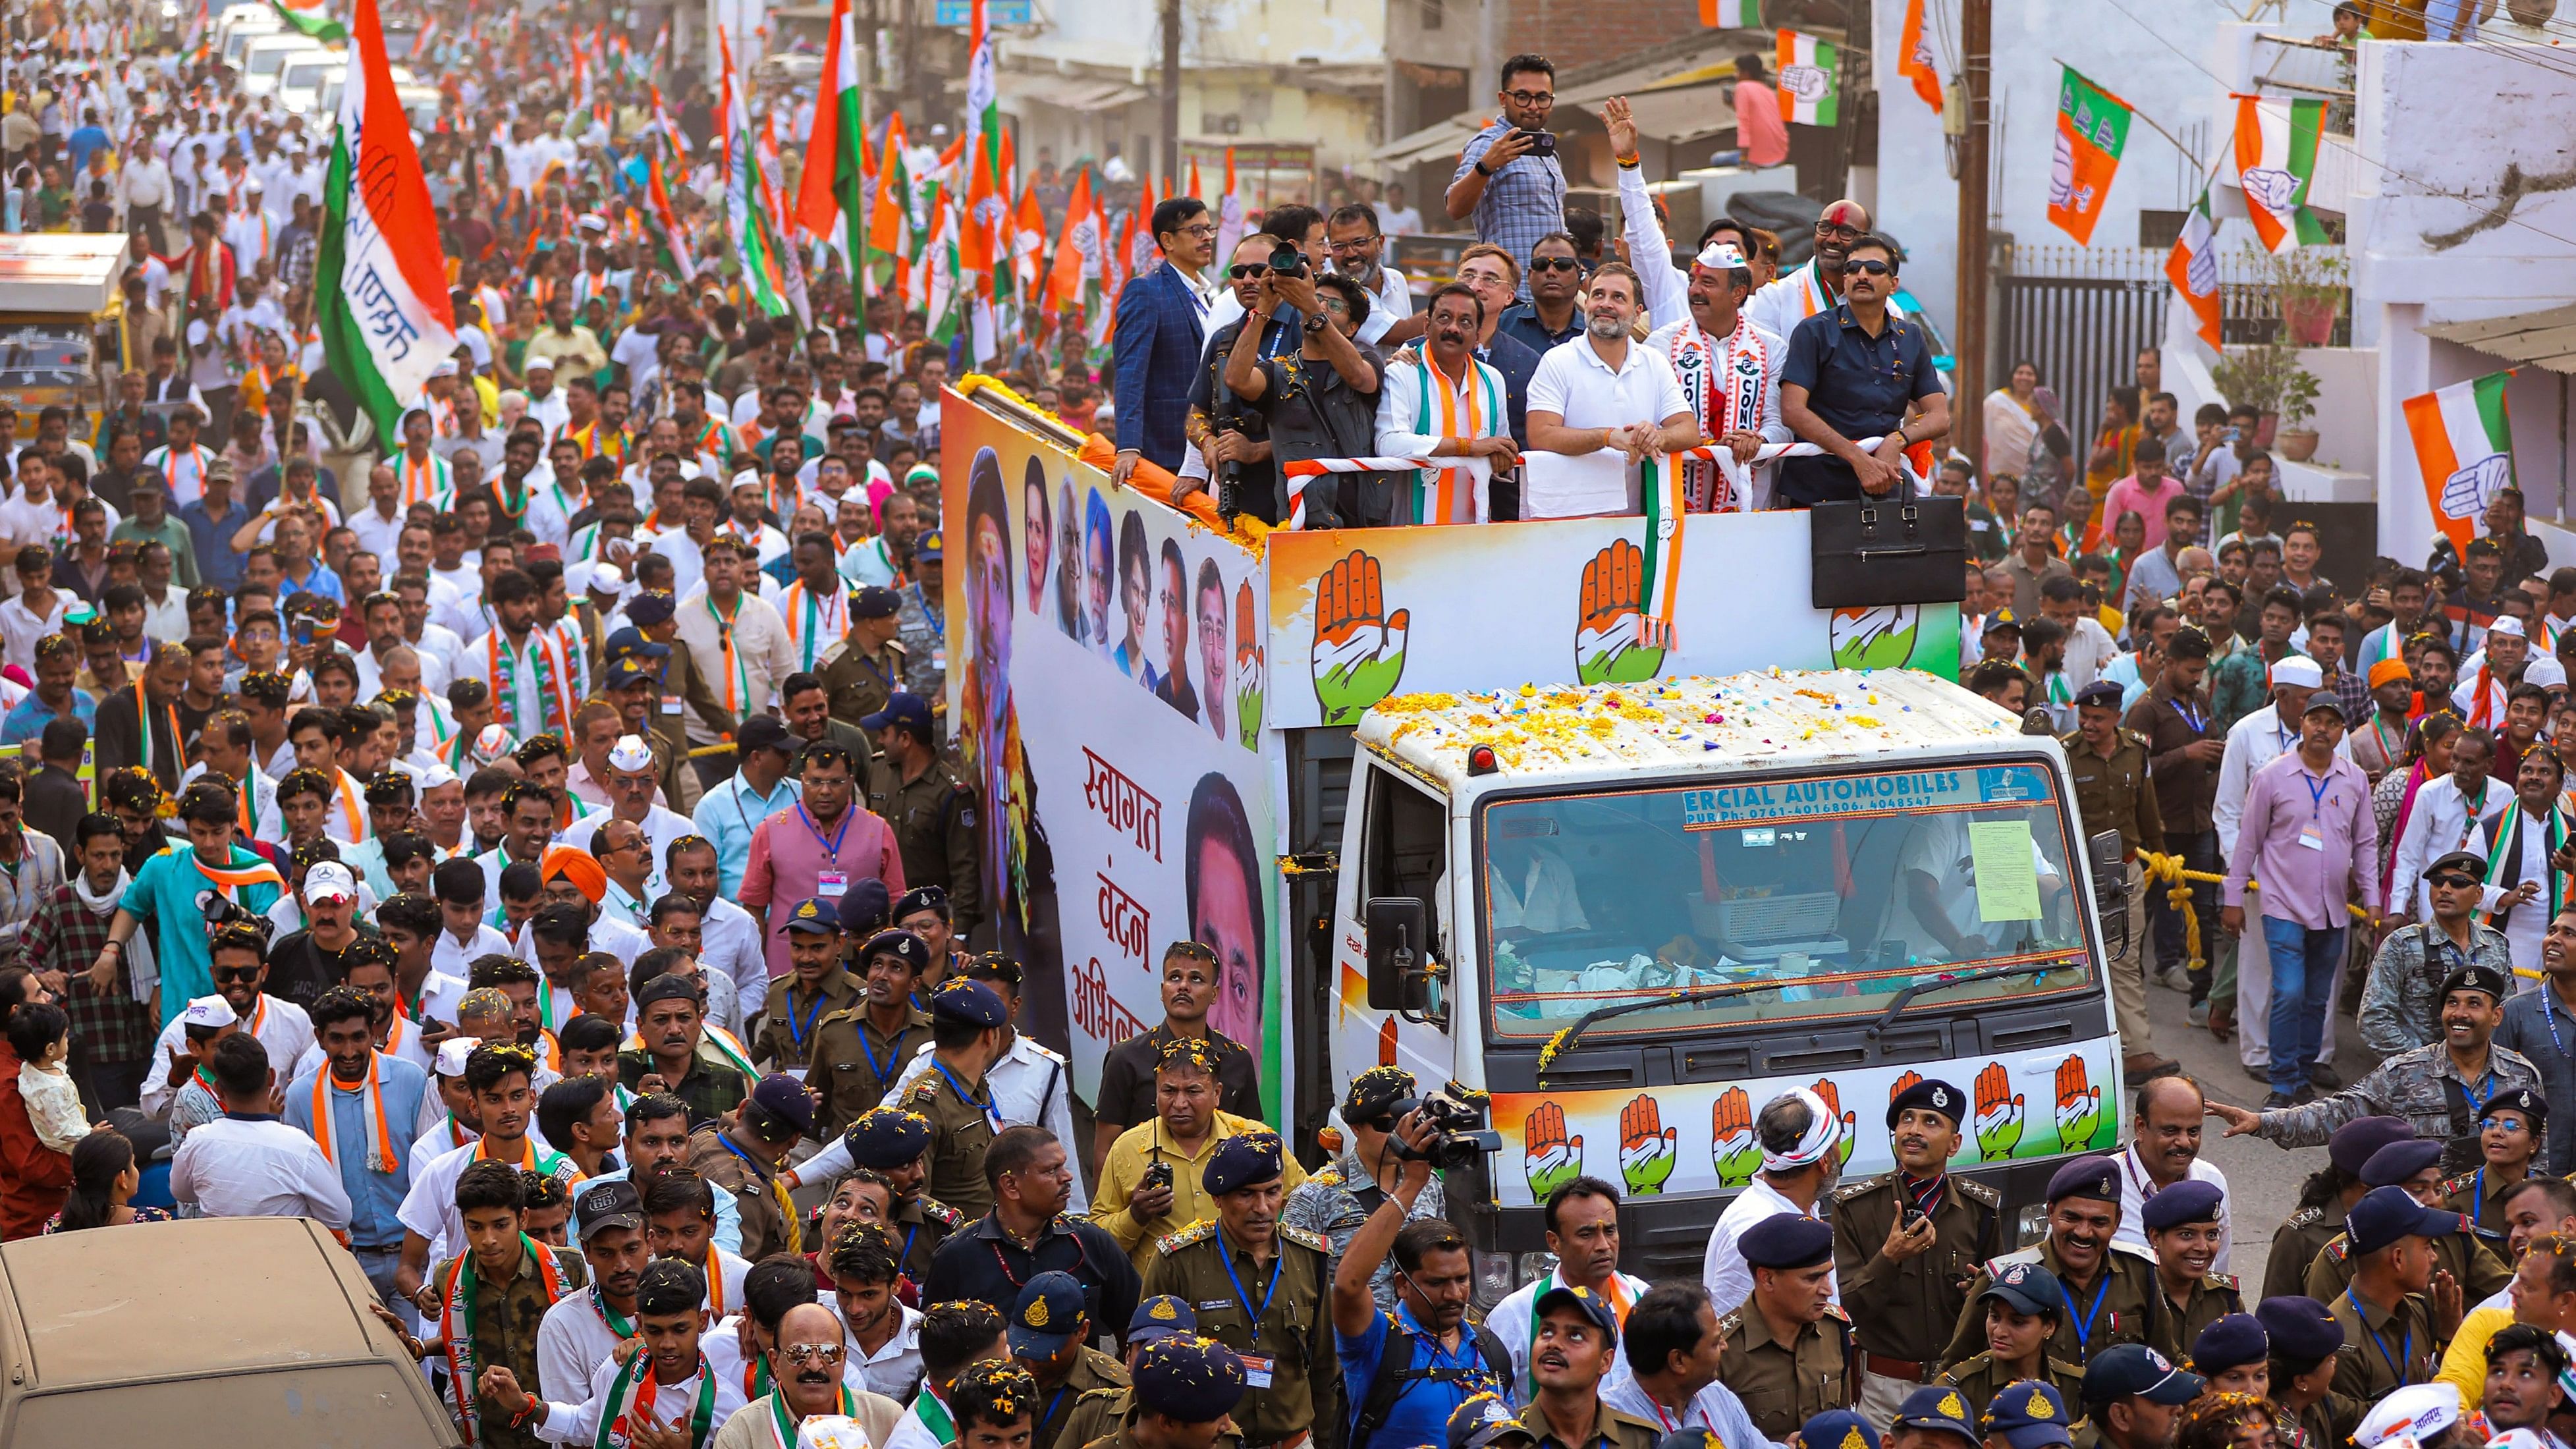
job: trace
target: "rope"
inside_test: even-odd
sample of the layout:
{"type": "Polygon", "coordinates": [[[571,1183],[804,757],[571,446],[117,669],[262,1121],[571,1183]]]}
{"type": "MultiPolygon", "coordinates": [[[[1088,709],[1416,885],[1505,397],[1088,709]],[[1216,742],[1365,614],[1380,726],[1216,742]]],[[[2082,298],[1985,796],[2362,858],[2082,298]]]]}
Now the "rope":
{"type": "MultiPolygon", "coordinates": [[[[2225,877],[2219,874],[2187,869],[2182,857],[2140,849],[2136,854],[2142,873],[2142,885],[2164,884],[2169,888],[2168,903],[2180,916],[2184,924],[2189,969],[2196,970],[2206,964],[2199,918],[2189,905],[2195,894],[2189,883],[2196,881],[2214,885],[2223,883],[2225,877]]],[[[2376,919],[2361,907],[2348,903],[2347,908],[2355,919],[2368,923],[2376,919]]],[[[2246,889],[2259,891],[2259,883],[2249,878],[2246,889]]]]}

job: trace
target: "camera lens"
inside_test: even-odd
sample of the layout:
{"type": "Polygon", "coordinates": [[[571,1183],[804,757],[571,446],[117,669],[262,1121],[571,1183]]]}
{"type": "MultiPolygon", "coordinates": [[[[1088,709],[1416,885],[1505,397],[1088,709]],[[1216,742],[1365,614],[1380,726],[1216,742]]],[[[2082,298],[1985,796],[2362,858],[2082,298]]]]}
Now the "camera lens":
{"type": "Polygon", "coordinates": [[[1274,247],[1269,259],[1269,269],[1274,276],[1303,276],[1305,271],[1304,257],[1295,245],[1283,242],[1274,247]]]}

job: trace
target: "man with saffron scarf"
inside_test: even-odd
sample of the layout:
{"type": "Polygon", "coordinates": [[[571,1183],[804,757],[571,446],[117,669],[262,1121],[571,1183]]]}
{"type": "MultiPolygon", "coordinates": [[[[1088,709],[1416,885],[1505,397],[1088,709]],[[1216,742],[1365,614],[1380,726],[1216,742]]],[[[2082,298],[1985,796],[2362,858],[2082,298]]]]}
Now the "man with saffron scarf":
{"type": "Polygon", "coordinates": [[[1451,282],[1429,298],[1424,358],[1416,362],[1409,351],[1388,364],[1378,406],[1375,447],[1381,456],[1458,460],[1418,472],[1420,500],[1405,517],[1416,523],[1442,524],[1492,522],[1490,490],[1493,467],[1515,464],[1519,453],[1509,430],[1508,393],[1501,372],[1473,355],[1486,321],[1485,304],[1474,290],[1451,282]]]}
{"type": "MultiPolygon", "coordinates": [[[[404,1339],[422,1358],[439,1357],[447,1363],[450,1401],[464,1424],[468,1441],[485,1449],[538,1449],[539,1431],[516,1389],[518,1375],[537,1381],[537,1334],[547,1312],[558,1302],[588,1285],[585,1261],[576,1250],[539,1244],[523,1230],[525,1179],[519,1169],[503,1162],[477,1162],[456,1178],[452,1197],[464,1224],[465,1247],[455,1258],[438,1262],[421,1290],[439,1334],[426,1342],[404,1339]]],[[[383,1313],[384,1321],[402,1333],[399,1321],[383,1313]]]]}
{"type": "Polygon", "coordinates": [[[110,925],[108,943],[89,970],[92,988],[103,989],[116,980],[116,970],[130,941],[145,919],[159,924],[155,955],[160,971],[160,1024],[166,1029],[190,1000],[214,993],[201,893],[213,891],[244,910],[263,915],[285,894],[285,882],[273,865],[234,839],[239,799],[225,783],[202,779],[182,793],[177,811],[188,832],[190,850],[165,850],[146,861],[129,886],[110,925]]]}

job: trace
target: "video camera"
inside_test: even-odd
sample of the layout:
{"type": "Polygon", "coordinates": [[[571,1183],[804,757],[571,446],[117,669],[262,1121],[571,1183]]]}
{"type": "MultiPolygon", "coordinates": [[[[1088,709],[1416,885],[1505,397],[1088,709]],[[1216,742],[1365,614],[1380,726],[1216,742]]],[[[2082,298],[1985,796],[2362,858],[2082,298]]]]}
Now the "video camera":
{"type": "Polygon", "coordinates": [[[1437,1133],[1418,1153],[1407,1149],[1400,1137],[1390,1135],[1388,1149],[1397,1158],[1426,1161],[1440,1170],[1461,1170],[1477,1165],[1485,1155],[1500,1151],[1503,1139],[1486,1125],[1490,1096],[1451,1081],[1440,1091],[1417,1098],[1401,1098],[1390,1104],[1385,1115],[1390,1127],[1418,1111],[1437,1133]]]}
{"type": "Polygon", "coordinates": [[[210,939],[216,932],[233,925],[247,925],[258,931],[264,939],[274,930],[274,923],[265,915],[242,906],[218,890],[209,888],[200,891],[197,900],[210,939]]]}

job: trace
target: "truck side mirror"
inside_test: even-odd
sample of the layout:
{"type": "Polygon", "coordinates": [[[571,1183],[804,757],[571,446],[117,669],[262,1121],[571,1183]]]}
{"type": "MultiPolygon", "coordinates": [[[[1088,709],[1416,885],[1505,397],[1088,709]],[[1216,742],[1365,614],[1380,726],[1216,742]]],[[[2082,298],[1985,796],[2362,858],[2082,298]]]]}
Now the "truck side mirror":
{"type": "Polygon", "coordinates": [[[1429,912],[1424,902],[1412,897],[1371,897],[1364,907],[1367,960],[1368,1004],[1371,1009],[1418,1016],[1428,1005],[1430,971],[1428,965],[1429,912]]]}
{"type": "Polygon", "coordinates": [[[2128,909],[2127,874],[2122,837],[2116,830],[2093,834],[2089,839],[2087,853],[2093,877],[2095,897],[2107,953],[2115,961],[2126,953],[2131,927],[2128,909]]]}

